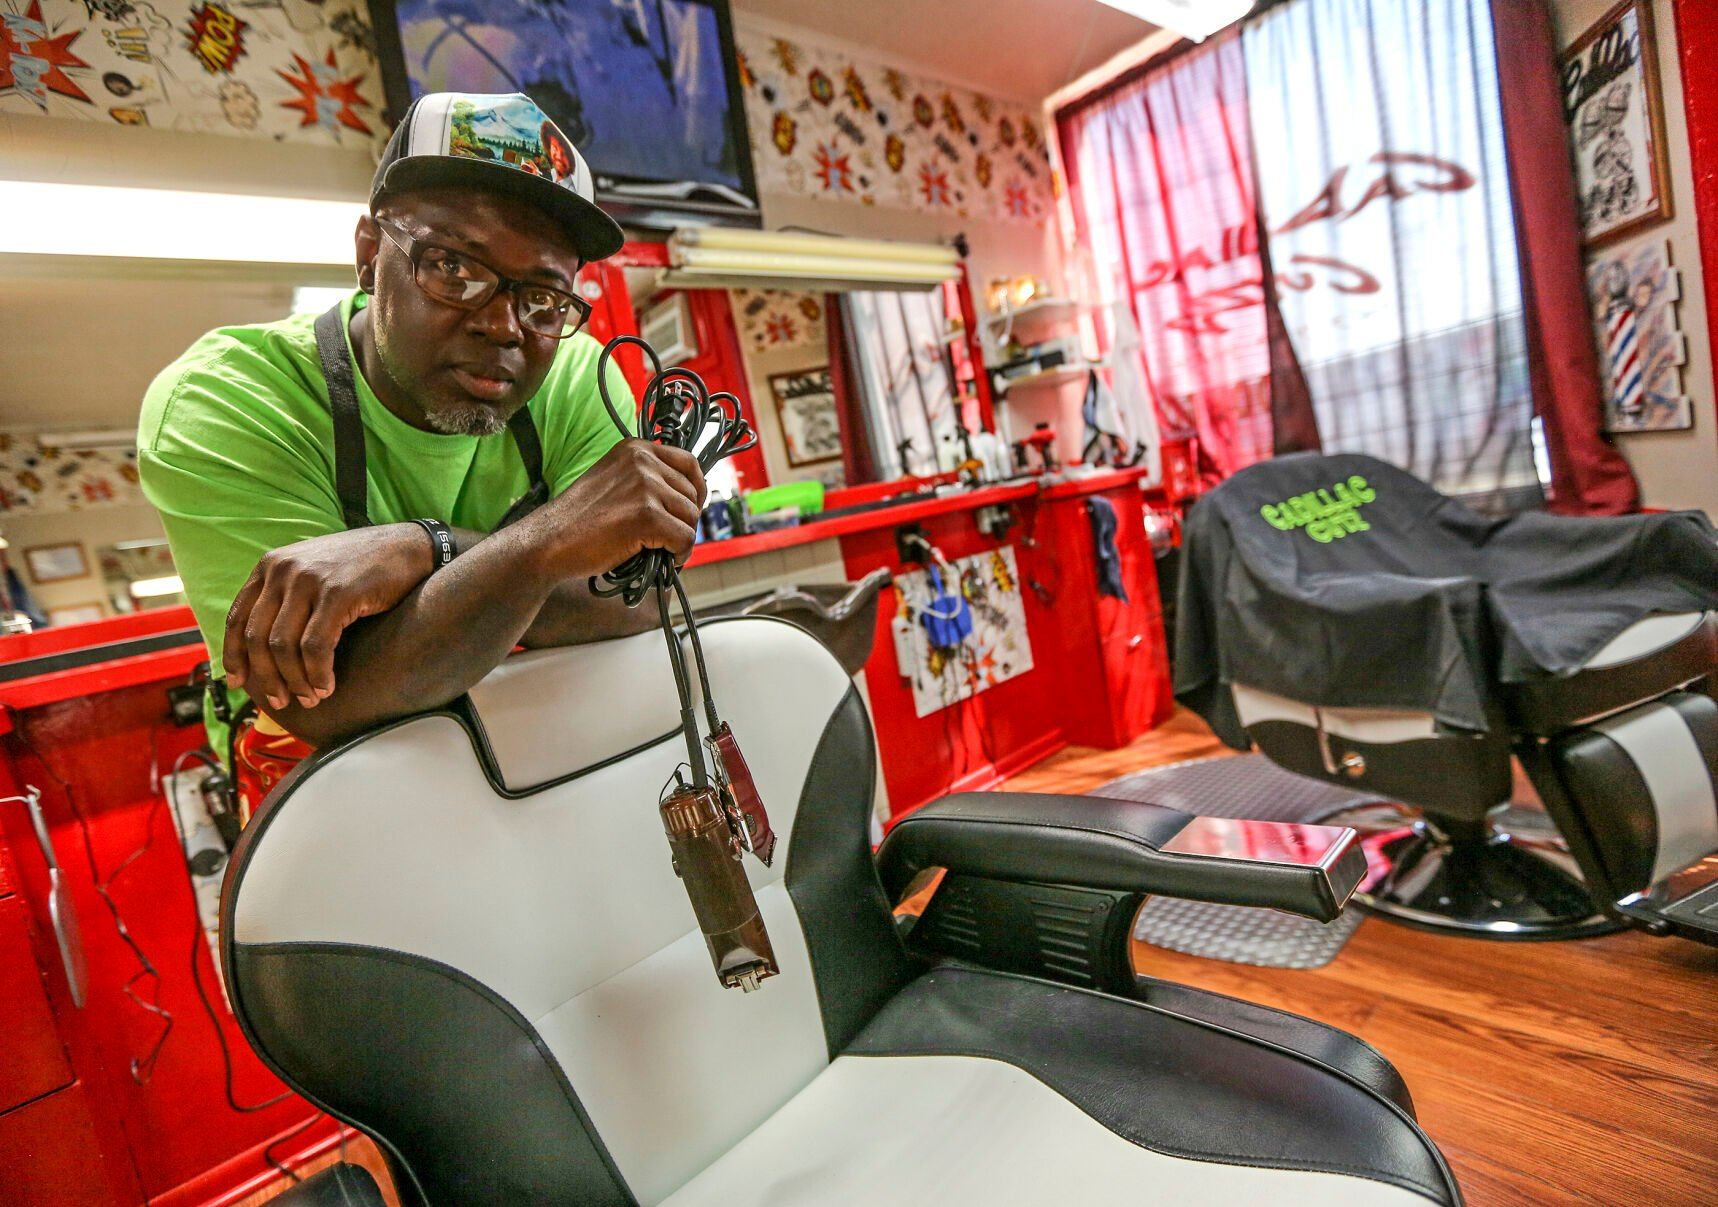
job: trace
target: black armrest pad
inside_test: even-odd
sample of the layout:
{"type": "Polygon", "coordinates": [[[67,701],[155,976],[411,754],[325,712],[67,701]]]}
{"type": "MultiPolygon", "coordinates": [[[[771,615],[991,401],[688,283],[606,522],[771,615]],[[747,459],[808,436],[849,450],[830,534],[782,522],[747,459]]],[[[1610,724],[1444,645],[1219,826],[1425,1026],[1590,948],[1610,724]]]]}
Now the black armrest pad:
{"type": "Polygon", "coordinates": [[[1158,805],[1097,797],[1010,793],[966,793],[935,800],[896,824],[878,853],[880,875],[893,901],[926,866],[989,878],[1148,893],[1219,903],[1273,908],[1325,921],[1337,917],[1365,872],[1365,859],[1351,830],[1200,818],[1158,805]],[[1219,827],[1263,840],[1229,850],[1212,846],[1205,831],[1219,827]],[[1313,849],[1279,856],[1255,853],[1304,845],[1310,837],[1313,849]]]}

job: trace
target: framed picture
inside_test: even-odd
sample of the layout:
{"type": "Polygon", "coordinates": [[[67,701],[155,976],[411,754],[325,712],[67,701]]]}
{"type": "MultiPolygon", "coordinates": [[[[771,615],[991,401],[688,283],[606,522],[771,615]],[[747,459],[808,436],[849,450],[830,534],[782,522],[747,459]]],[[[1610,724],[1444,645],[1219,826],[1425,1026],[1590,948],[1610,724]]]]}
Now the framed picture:
{"type": "Polygon", "coordinates": [[[1651,0],[1622,0],[1561,54],[1561,82],[1567,131],[1575,161],[1583,241],[1588,248],[1607,245],[1673,216],[1651,0]]]}
{"type": "Polygon", "coordinates": [[[790,466],[799,467],[837,460],[842,456],[842,438],[829,366],[822,366],[814,369],[774,375],[769,380],[790,466]]]}
{"type": "Polygon", "coordinates": [[[45,614],[51,626],[60,627],[102,620],[105,614],[103,606],[99,601],[46,609],[45,614]]]}
{"type": "Polygon", "coordinates": [[[90,571],[83,546],[77,542],[67,542],[59,544],[36,546],[24,550],[24,556],[31,578],[37,583],[41,584],[87,576],[90,571]]]}
{"type": "Polygon", "coordinates": [[[1589,257],[1587,268],[1589,299],[1601,365],[1604,400],[1604,431],[1626,433],[1687,430],[1693,426],[1692,401],[1683,393],[1682,368],[1686,361],[1686,341],[1680,330],[1676,304],[1680,296],[1679,272],[1670,264],[1667,240],[1653,239],[1608,249],[1589,257]]]}

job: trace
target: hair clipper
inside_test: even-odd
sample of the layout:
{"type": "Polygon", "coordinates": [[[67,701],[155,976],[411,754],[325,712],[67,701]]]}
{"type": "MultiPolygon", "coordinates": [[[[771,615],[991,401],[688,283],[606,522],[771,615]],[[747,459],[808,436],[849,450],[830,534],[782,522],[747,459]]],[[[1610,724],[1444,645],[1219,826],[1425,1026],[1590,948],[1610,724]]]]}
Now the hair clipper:
{"type": "Polygon", "coordinates": [[[766,866],[770,865],[776,841],[767,813],[737,741],[726,721],[722,721],[711,733],[708,743],[715,756],[718,780],[726,787],[744,830],[741,838],[744,848],[753,852],[766,866]]]}
{"type": "Polygon", "coordinates": [[[739,987],[748,992],[779,971],[768,935],[741,861],[742,853],[734,827],[715,787],[681,786],[661,801],[660,812],[671,850],[675,873],[682,879],[708,947],[717,976],[726,988],[739,987]]]}

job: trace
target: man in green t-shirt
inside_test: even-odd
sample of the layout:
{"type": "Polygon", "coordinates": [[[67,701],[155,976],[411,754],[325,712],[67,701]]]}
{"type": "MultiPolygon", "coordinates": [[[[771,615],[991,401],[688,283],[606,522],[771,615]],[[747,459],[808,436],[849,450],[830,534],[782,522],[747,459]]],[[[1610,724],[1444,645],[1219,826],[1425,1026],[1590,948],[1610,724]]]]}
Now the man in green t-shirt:
{"type": "MultiPolygon", "coordinates": [[[[439,93],[415,101],[385,150],[355,242],[359,291],[320,321],[307,317],[209,332],[152,383],[141,410],[139,460],[143,489],[161,514],[178,569],[215,665],[224,668],[234,710],[249,696],[281,728],[315,746],[457,697],[520,645],[570,644],[640,630],[651,619],[590,595],[586,580],[647,547],[689,553],[705,487],[696,460],[684,451],[621,438],[597,392],[598,343],[578,330],[590,311],[574,285],[579,266],[615,253],[624,239],[617,225],[594,204],[590,172],[571,144],[527,97],[439,93]]],[[[632,416],[631,392],[611,365],[608,390],[623,418],[632,416]]],[[[211,742],[225,751],[224,723],[211,716],[211,742]]]]}

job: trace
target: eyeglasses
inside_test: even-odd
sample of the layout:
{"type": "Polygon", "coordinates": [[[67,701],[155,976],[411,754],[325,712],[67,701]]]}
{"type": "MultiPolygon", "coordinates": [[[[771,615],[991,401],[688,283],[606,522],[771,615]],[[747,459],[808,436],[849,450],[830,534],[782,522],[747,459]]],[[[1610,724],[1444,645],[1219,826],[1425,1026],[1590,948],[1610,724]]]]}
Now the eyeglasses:
{"type": "Polygon", "coordinates": [[[575,295],[548,286],[507,277],[465,253],[419,240],[392,222],[376,218],[378,229],[410,259],[416,285],[434,300],[466,310],[481,310],[503,289],[513,294],[515,312],[521,327],[537,335],[555,339],[568,339],[582,328],[592,312],[590,304],[575,295]]]}

